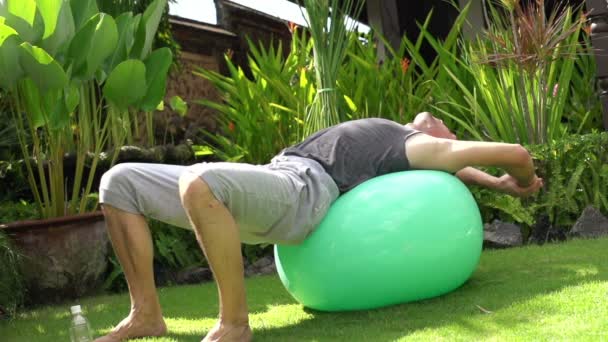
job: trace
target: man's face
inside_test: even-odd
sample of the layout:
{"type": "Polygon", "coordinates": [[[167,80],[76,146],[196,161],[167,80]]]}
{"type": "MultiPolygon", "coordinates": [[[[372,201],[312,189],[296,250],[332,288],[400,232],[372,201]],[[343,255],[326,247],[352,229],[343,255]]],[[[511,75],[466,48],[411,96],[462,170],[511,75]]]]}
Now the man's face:
{"type": "Polygon", "coordinates": [[[443,123],[443,121],[437,118],[433,117],[435,121],[435,123],[432,128],[433,132],[434,133],[430,134],[436,137],[448,139],[455,140],[457,139],[456,135],[452,133],[448,127],[443,123]]]}
{"type": "Polygon", "coordinates": [[[415,122],[417,122],[417,126],[420,127],[423,132],[429,135],[439,138],[443,138],[447,139],[456,140],[457,138],[443,122],[443,121],[435,117],[431,113],[425,112],[417,115],[415,122]]]}

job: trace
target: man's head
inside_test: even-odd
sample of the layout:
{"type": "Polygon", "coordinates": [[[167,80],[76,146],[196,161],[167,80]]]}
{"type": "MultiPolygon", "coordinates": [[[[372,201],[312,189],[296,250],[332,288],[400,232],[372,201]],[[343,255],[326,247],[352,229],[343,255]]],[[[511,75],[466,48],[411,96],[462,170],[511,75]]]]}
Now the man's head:
{"type": "Polygon", "coordinates": [[[435,117],[429,112],[423,112],[418,114],[417,114],[413,122],[408,124],[413,128],[433,137],[449,139],[457,139],[456,135],[452,133],[449,129],[443,122],[443,121],[435,117]]]}

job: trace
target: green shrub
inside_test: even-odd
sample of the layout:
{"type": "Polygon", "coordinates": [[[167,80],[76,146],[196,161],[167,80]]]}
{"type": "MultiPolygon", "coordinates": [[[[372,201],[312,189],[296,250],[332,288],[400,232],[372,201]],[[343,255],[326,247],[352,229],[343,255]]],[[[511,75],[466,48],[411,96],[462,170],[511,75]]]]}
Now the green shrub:
{"type": "MultiPolygon", "coordinates": [[[[304,138],[304,121],[317,92],[311,39],[300,28],[293,32],[290,53],[284,56],[281,42],[268,47],[249,41],[248,68],[237,66],[227,54],[225,59],[229,74],[225,75],[200,68],[196,74],[210,81],[223,95],[222,101],[202,100],[198,102],[219,112],[220,134],[205,133],[213,144],[213,153],[221,160],[253,163],[258,164],[267,162],[280,150],[299,141],[304,138]],[[252,70],[248,76],[244,69],[252,70]]],[[[376,48],[371,42],[382,39],[373,33],[363,36],[355,32],[349,32],[345,62],[339,70],[336,90],[340,94],[337,106],[341,121],[370,117],[382,117],[405,123],[413,118],[417,112],[432,109],[429,105],[443,98],[436,95],[444,82],[450,81],[439,60],[428,64],[423,60],[419,51],[424,42],[430,40],[436,47],[448,52],[442,56],[442,61],[456,55],[458,35],[465,15],[461,15],[446,41],[439,42],[428,35],[421,36],[415,42],[404,38],[399,51],[389,51],[391,56],[380,63],[376,48]]],[[[429,24],[428,18],[423,27],[429,24]]]]}
{"type": "MultiPolygon", "coordinates": [[[[369,117],[381,117],[404,123],[412,119],[417,112],[432,111],[440,115],[459,137],[465,139],[517,142],[555,140],[570,134],[588,133],[601,128],[601,106],[595,85],[595,63],[588,36],[581,33],[578,12],[566,7],[559,16],[538,29],[549,28],[560,34],[558,40],[545,33],[542,37],[556,46],[554,53],[545,61],[541,55],[533,57],[543,61],[540,73],[532,72],[513,59],[499,43],[500,37],[509,38],[510,24],[501,19],[491,28],[491,32],[472,42],[462,38],[461,30],[469,7],[463,10],[445,39],[439,41],[426,30],[431,15],[420,25],[421,33],[415,41],[404,36],[400,48],[395,51],[389,48],[388,56],[380,62],[375,43],[385,39],[373,31],[366,35],[350,32],[345,61],[339,69],[337,88],[342,100],[337,103],[341,121],[369,117]],[[427,62],[420,53],[420,47],[428,44],[435,50],[437,58],[427,62]],[[501,60],[489,63],[492,58],[501,60]]],[[[227,56],[228,76],[202,69],[197,73],[211,82],[224,95],[220,103],[202,99],[201,103],[218,111],[222,129],[218,135],[208,134],[214,146],[214,153],[220,160],[256,163],[265,163],[281,149],[303,138],[303,121],[317,91],[311,39],[298,28],[292,36],[291,48],[287,56],[283,56],[281,44],[268,47],[249,41],[248,68],[238,66],[227,56]],[[251,69],[250,76],[243,69],[251,69]]],[[[492,16],[500,19],[499,11],[493,11],[492,16]]],[[[525,58],[525,51],[520,51],[519,58],[525,58]]],[[[526,32],[531,36],[539,32],[526,32]]],[[[534,11],[528,18],[538,14],[534,11]]]]}
{"type": "MultiPolygon", "coordinates": [[[[605,214],[608,214],[608,132],[581,135],[573,135],[549,144],[527,146],[535,161],[537,168],[537,173],[545,182],[545,187],[534,197],[522,200],[484,189],[473,189],[473,193],[480,207],[484,221],[488,222],[495,218],[520,223],[531,230],[538,218],[544,215],[548,216],[551,225],[557,228],[569,229],[587,205],[593,205],[605,214]]],[[[488,170],[493,174],[498,175],[497,170],[488,170]]]]}
{"type": "Polygon", "coordinates": [[[6,234],[0,231],[0,318],[4,314],[11,316],[15,314],[16,309],[23,303],[25,291],[25,287],[20,270],[21,257],[14,248],[6,234]]]}
{"type": "Polygon", "coordinates": [[[30,190],[28,180],[21,161],[10,161],[0,160],[0,189],[10,189],[10,191],[0,191],[0,202],[9,201],[16,201],[23,199],[30,201],[35,201],[30,190]]]}
{"type": "MultiPolygon", "coordinates": [[[[440,67],[450,79],[437,79],[433,102],[428,103],[436,113],[441,113],[448,125],[452,127],[462,139],[487,140],[524,143],[545,142],[562,138],[569,134],[589,133],[602,128],[602,111],[596,85],[596,63],[589,36],[582,28],[584,22],[580,11],[570,6],[564,6],[553,12],[553,16],[542,17],[542,12],[522,3],[514,13],[488,5],[491,26],[474,40],[459,39],[459,50],[449,52],[444,45],[437,44],[426,28],[421,27],[422,33],[438,55],[440,67]],[[513,39],[513,32],[517,32],[517,39],[513,39]],[[524,45],[515,46],[514,41],[524,45]]],[[[535,6],[544,6],[544,2],[540,0],[535,6]]]]}
{"type": "Polygon", "coordinates": [[[154,243],[155,253],[155,260],[160,263],[169,267],[174,270],[180,270],[195,265],[202,265],[206,263],[193,231],[176,227],[154,220],[150,220],[149,223],[151,230],[154,243]]]}
{"type": "Polygon", "coordinates": [[[4,201],[0,202],[0,223],[7,223],[16,221],[27,220],[39,219],[40,218],[37,206],[24,200],[20,200],[18,201],[4,201]]]}
{"type": "Polygon", "coordinates": [[[313,100],[316,90],[312,81],[315,77],[309,66],[312,46],[308,38],[296,32],[291,43],[291,51],[287,58],[283,56],[282,43],[266,48],[249,41],[250,54],[248,61],[251,77],[247,76],[242,68],[236,65],[227,55],[225,59],[230,74],[225,76],[213,71],[200,69],[196,74],[210,81],[223,95],[223,101],[219,102],[200,99],[200,103],[216,110],[220,113],[218,119],[222,133],[217,135],[206,133],[214,145],[214,155],[225,161],[234,161],[258,164],[268,162],[278,151],[298,140],[303,131],[303,120],[308,106],[313,100]]]}

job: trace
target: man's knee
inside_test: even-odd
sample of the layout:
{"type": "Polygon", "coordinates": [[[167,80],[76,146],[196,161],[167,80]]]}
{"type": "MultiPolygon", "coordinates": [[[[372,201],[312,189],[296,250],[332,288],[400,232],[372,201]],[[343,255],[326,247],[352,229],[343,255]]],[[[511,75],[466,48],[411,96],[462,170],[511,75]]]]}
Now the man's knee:
{"type": "Polygon", "coordinates": [[[123,210],[112,205],[106,204],[108,203],[100,203],[100,208],[105,217],[111,216],[115,216],[120,215],[129,214],[129,212],[123,210]]]}
{"type": "Polygon", "coordinates": [[[105,215],[128,213],[144,213],[144,207],[138,199],[138,192],[141,188],[138,184],[138,178],[142,177],[141,171],[135,163],[123,163],[114,166],[102,175],[99,187],[99,201],[102,205],[102,209],[105,215]]]}
{"type": "Polygon", "coordinates": [[[114,166],[103,174],[100,181],[100,191],[103,191],[107,189],[123,188],[129,182],[132,177],[137,176],[134,174],[134,170],[131,163],[123,163],[114,166]]]}
{"type": "Polygon", "coordinates": [[[216,200],[208,184],[197,174],[190,172],[183,172],[179,178],[179,193],[183,205],[188,205],[195,202],[200,202],[209,203],[216,200]]]}

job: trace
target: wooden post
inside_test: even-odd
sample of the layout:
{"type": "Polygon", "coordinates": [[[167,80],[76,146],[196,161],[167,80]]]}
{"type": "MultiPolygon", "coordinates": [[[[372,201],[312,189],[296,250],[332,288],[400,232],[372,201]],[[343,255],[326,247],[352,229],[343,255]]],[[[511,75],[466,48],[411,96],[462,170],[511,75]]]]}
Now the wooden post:
{"type": "Polygon", "coordinates": [[[600,94],[599,95],[603,105],[603,116],[604,128],[608,131],[608,42],[608,0],[586,0],[586,6],[589,13],[588,17],[591,24],[591,38],[595,53],[596,60],[598,85],[600,94]]]}
{"type": "Polygon", "coordinates": [[[467,4],[471,3],[469,8],[468,19],[467,17],[468,23],[464,25],[463,29],[464,35],[467,39],[475,39],[478,33],[485,27],[484,22],[483,10],[483,6],[482,2],[485,0],[459,0],[460,9],[464,9],[467,4]]]}
{"type": "MultiPolygon", "coordinates": [[[[398,50],[401,42],[401,28],[399,14],[397,6],[397,0],[368,0],[366,3],[369,21],[370,26],[380,34],[384,36],[391,45],[393,49],[398,50]]],[[[377,42],[378,54],[378,60],[383,61],[387,54],[387,50],[382,41],[377,42]]]]}
{"type": "Polygon", "coordinates": [[[229,20],[227,11],[225,9],[224,0],[214,0],[215,8],[216,6],[216,11],[217,25],[225,29],[230,30],[230,20],[229,20]]]}

